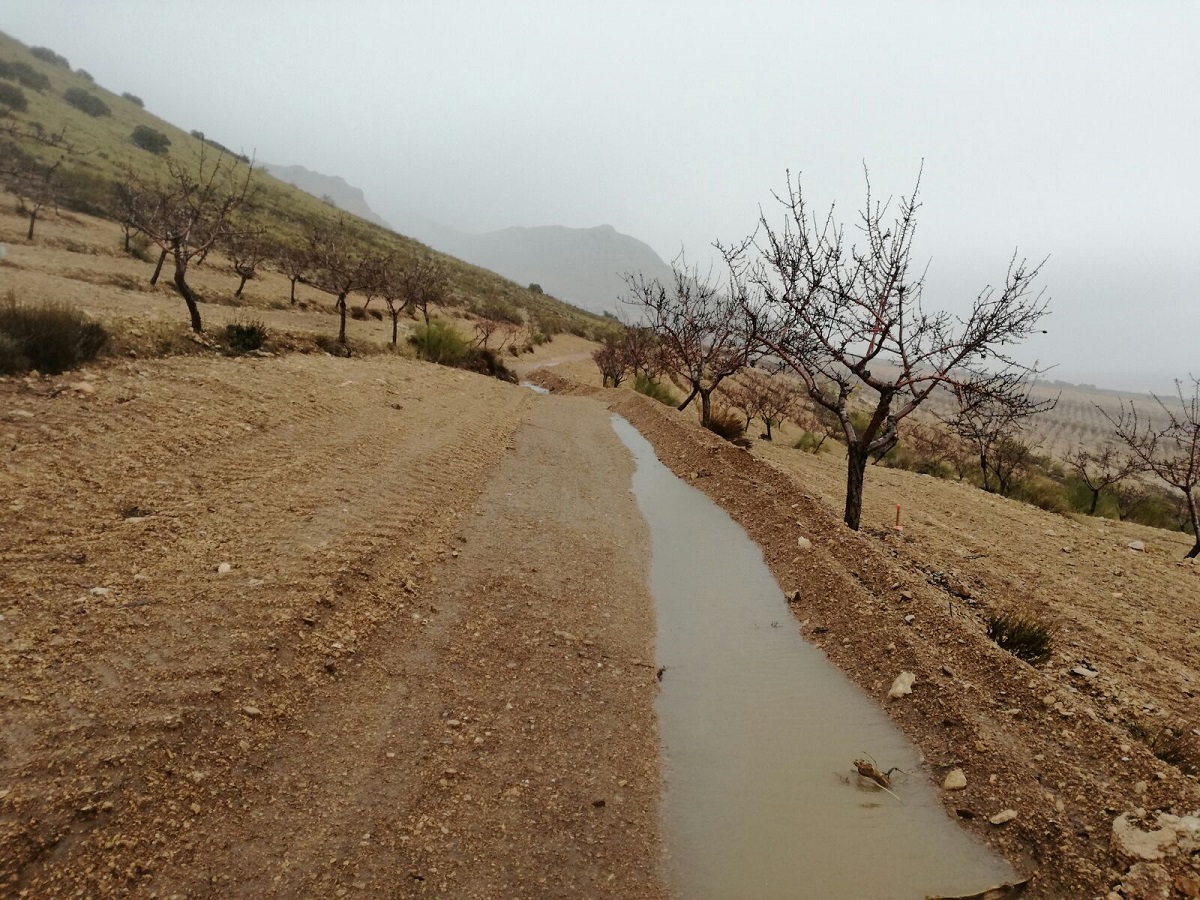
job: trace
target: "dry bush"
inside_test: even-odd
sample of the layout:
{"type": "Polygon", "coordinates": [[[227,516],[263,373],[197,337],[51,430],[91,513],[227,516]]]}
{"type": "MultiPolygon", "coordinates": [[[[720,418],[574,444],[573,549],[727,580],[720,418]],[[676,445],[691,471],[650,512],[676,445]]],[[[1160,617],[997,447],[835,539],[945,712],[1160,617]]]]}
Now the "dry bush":
{"type": "Polygon", "coordinates": [[[1018,612],[1014,611],[996,615],[989,615],[986,621],[988,637],[999,646],[1022,660],[1035,664],[1044,662],[1050,658],[1053,646],[1054,630],[1047,622],[1034,613],[1028,611],[1018,612]]]}

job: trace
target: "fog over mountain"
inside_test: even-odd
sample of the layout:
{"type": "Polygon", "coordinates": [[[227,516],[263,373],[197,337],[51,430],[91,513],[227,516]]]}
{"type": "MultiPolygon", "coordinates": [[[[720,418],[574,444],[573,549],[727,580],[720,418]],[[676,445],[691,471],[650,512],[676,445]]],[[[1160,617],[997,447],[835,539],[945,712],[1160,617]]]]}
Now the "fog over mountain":
{"type": "Polygon", "coordinates": [[[262,168],[276,178],[320,199],[325,199],[337,208],[348,212],[386,228],[393,228],[368,205],[362,190],[349,184],[341,176],[330,176],[312,171],[300,165],[285,166],[268,163],[262,163],[262,168]]]}
{"type": "MultiPolygon", "coordinates": [[[[114,90],[131,90],[164,118],[265,158],[340,175],[363,190],[372,208],[402,231],[418,215],[469,236],[532,228],[535,234],[502,234],[484,242],[504,247],[516,236],[570,255],[572,243],[603,224],[643,242],[665,260],[683,248],[702,267],[714,258],[712,241],[739,241],[754,230],[760,208],[774,216],[772,192],[785,190],[787,170],[802,174],[814,211],[834,203],[850,230],[863,197],[864,161],[880,198],[908,192],[923,167],[917,261],[930,261],[926,305],[963,314],[984,285],[1001,282],[1015,247],[1031,260],[1050,259],[1042,274],[1052,309],[1048,332],[1017,351],[1023,359],[1059,365],[1052,377],[1113,387],[1170,389],[1170,380],[1200,369],[1196,338],[1200,331],[1200,231],[1193,222],[1200,200],[1200,121],[1193,96],[1200,79],[1200,4],[1183,0],[1120,4],[1078,0],[997,3],[927,2],[664,2],[495,0],[487,4],[347,2],[338,6],[299,0],[281,10],[265,4],[210,0],[202,10],[141,0],[42,0],[7,4],[3,28],[26,43],[50,46],[114,90]],[[172,40],[146,40],[145,21],[172,40]],[[544,225],[584,232],[541,235],[544,225]]],[[[529,271],[526,260],[506,272],[524,282],[558,277],[529,271]]]]}

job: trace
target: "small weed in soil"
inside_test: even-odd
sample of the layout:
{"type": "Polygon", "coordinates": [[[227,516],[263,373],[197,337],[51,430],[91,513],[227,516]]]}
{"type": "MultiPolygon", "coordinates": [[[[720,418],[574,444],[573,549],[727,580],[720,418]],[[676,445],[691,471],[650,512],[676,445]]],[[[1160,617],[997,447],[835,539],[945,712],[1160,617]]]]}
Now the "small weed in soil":
{"type": "Polygon", "coordinates": [[[259,320],[247,320],[230,323],[226,325],[226,338],[231,351],[235,353],[245,353],[260,349],[267,339],[267,330],[265,324],[259,320]]]}
{"type": "Polygon", "coordinates": [[[1053,641],[1053,629],[1045,622],[1032,613],[1009,612],[1002,615],[990,615],[987,620],[987,636],[999,646],[1019,658],[1034,664],[1046,661],[1051,657],[1053,641]]]}

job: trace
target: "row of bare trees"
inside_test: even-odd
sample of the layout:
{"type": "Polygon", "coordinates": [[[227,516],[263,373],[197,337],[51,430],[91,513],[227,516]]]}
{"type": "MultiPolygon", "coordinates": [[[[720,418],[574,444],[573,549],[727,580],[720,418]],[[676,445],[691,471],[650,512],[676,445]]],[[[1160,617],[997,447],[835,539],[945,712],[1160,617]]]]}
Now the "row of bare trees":
{"type": "MultiPolygon", "coordinates": [[[[734,377],[759,360],[770,370],[788,370],[826,423],[835,422],[848,452],[844,520],[852,530],[860,526],[865,467],[897,445],[900,425],[932,397],[952,398],[952,412],[940,417],[950,433],[974,449],[985,489],[1008,494],[1015,474],[1033,453],[1020,434],[1028,420],[1053,408],[1058,398],[1035,399],[1030,388],[1042,370],[1017,359],[1012,348],[1039,333],[1049,307],[1039,283],[1042,266],[1013,254],[1001,282],[983,287],[962,316],[924,308],[925,268],[914,259],[920,183],[898,200],[876,198],[867,172],[866,199],[851,235],[833,212],[815,213],[808,205],[799,179],[788,174],[786,193],[777,196],[780,219],[761,213],[755,233],[732,245],[717,244],[730,273],[725,288],[679,262],[670,283],[629,274],[625,298],[639,326],[606,343],[595,355],[606,384],[618,385],[631,372],[630,345],[645,331],[652,335],[658,368],[691,389],[681,408],[700,397],[702,423],[709,423],[712,393],[728,381],[727,395],[749,418],[762,417],[768,430],[797,405],[795,395],[761,370],[734,377]]],[[[1093,512],[1100,492],[1138,473],[1149,472],[1183,494],[1193,530],[1200,533],[1195,492],[1200,481],[1200,382],[1195,379],[1190,400],[1179,386],[1179,410],[1159,400],[1152,423],[1129,404],[1112,423],[1124,451],[1077,452],[1070,462],[1093,493],[1093,512]]],[[[1200,537],[1189,555],[1200,553],[1200,537]]]]}
{"type": "Polygon", "coordinates": [[[397,342],[399,317],[408,310],[420,310],[428,323],[430,307],[445,302],[449,292],[449,276],[444,264],[430,253],[402,262],[394,253],[360,233],[344,216],[308,226],[301,244],[274,243],[255,217],[252,165],[240,170],[237,161],[222,154],[215,157],[202,145],[193,165],[172,157],[166,161],[164,174],[149,180],[130,170],[114,190],[115,214],[125,234],[127,249],[130,236],[142,233],[160,252],[151,283],[156,283],[165,260],[173,261],[173,283],[186,304],[193,331],[203,330],[196,294],[186,279],[191,266],[200,266],[214,249],[226,253],[239,282],[234,296],[240,296],[247,282],[269,263],[291,282],[290,301],[295,304],[297,281],[333,295],[339,319],[338,341],[346,343],[347,296],[361,292],[368,302],[381,296],[392,318],[392,344],[397,342]]]}

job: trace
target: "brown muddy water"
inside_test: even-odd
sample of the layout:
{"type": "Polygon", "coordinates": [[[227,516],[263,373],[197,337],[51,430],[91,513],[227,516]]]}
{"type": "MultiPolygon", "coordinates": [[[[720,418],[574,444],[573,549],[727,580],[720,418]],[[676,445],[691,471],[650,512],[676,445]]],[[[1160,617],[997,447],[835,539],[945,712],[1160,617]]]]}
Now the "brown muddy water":
{"type": "Polygon", "coordinates": [[[614,415],[612,425],[637,462],[632,488],[652,536],[651,588],[657,608],[657,664],[665,668],[657,704],[664,769],[663,818],[667,877],[682,900],[769,900],[787,898],[886,900],[969,894],[1014,878],[1010,866],[949,819],[921,769],[918,751],[892,724],[882,709],[803,638],[758,548],[716,503],[675,476],[656,457],[652,447],[626,420],[614,415]],[[894,797],[856,777],[852,762],[869,754],[884,771],[895,766],[911,774],[894,776],[894,797]]]}

